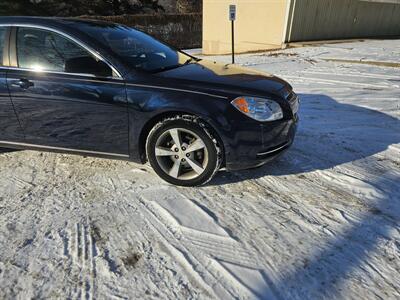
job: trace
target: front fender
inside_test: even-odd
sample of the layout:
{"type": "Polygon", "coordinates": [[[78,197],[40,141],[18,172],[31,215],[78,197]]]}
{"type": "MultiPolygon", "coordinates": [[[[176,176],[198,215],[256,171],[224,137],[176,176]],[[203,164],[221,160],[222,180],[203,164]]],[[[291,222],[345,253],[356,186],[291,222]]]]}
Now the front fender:
{"type": "Polygon", "coordinates": [[[197,116],[201,118],[209,124],[224,144],[225,148],[225,140],[227,135],[231,130],[231,125],[227,118],[231,106],[228,99],[224,99],[221,97],[215,97],[209,95],[168,90],[154,89],[134,87],[128,87],[127,92],[129,123],[129,142],[130,156],[133,161],[144,162],[144,155],[143,151],[146,138],[148,133],[155,124],[165,117],[178,114],[188,114],[197,116]]]}

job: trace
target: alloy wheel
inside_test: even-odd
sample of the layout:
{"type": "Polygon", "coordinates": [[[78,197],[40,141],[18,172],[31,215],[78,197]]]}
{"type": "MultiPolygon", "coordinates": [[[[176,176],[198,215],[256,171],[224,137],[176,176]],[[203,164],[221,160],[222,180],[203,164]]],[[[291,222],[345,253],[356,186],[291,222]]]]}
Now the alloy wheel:
{"type": "Polygon", "coordinates": [[[190,130],[182,128],[172,128],[160,135],[156,142],[155,149],[155,156],[159,165],[164,172],[175,179],[184,180],[191,180],[197,178],[205,172],[209,159],[209,154],[206,146],[203,140],[195,133],[190,130]]]}

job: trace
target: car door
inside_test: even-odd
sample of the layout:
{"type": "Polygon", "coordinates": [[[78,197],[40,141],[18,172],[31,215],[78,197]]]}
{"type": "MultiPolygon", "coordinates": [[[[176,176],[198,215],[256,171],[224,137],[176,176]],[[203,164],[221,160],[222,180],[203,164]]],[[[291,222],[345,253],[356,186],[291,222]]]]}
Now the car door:
{"type": "Polygon", "coordinates": [[[12,104],[7,86],[7,82],[6,78],[7,74],[8,58],[8,43],[10,28],[5,26],[0,26],[0,143],[9,142],[15,142],[23,140],[23,134],[12,104]]]}
{"type": "Polygon", "coordinates": [[[61,150],[118,156],[128,156],[128,117],[125,85],[122,79],[116,77],[115,71],[107,64],[99,59],[93,52],[71,37],[61,32],[42,28],[21,26],[13,28],[11,35],[10,63],[12,67],[8,72],[7,80],[9,91],[22,127],[25,134],[25,141],[28,145],[61,150]]]}

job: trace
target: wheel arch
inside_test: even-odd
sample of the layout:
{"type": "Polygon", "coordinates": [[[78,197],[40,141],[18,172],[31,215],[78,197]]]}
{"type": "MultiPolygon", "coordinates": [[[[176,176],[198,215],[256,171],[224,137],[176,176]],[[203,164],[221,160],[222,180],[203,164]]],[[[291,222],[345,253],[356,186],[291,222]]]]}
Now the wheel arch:
{"type": "Polygon", "coordinates": [[[140,159],[142,163],[147,163],[146,143],[148,136],[150,132],[156,124],[167,118],[171,118],[179,116],[189,116],[193,117],[198,118],[205,124],[207,128],[215,139],[217,139],[217,142],[222,151],[223,156],[222,161],[222,167],[226,166],[225,165],[225,150],[223,141],[216,127],[210,119],[195,113],[179,110],[173,110],[161,112],[153,117],[144,124],[146,125],[143,126],[139,136],[139,151],[140,159]]]}

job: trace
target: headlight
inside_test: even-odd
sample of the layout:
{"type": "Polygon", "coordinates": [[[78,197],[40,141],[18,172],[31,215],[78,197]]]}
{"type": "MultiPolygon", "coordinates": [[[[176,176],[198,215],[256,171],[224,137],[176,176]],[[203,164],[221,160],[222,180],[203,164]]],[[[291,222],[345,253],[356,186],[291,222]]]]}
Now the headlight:
{"type": "Polygon", "coordinates": [[[283,118],[283,113],[281,108],[279,104],[272,100],[253,97],[238,97],[230,103],[240,111],[246,115],[258,121],[272,121],[279,120],[283,118]]]}

